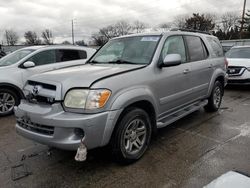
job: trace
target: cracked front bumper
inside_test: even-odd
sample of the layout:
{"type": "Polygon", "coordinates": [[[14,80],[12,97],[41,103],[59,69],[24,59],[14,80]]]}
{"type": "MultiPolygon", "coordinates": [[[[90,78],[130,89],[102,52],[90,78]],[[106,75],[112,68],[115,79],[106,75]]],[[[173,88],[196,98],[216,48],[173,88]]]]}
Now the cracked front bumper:
{"type": "Polygon", "coordinates": [[[105,133],[106,126],[113,127],[109,125],[112,124],[115,116],[117,115],[118,111],[110,111],[94,114],[79,114],[67,112],[64,111],[60,103],[58,103],[51,105],[45,105],[28,103],[26,100],[22,100],[21,104],[16,108],[15,113],[17,119],[16,128],[17,133],[24,137],[49,146],[67,150],[76,150],[81,142],[83,135],[78,134],[77,130],[82,130],[84,134],[84,143],[88,149],[91,149],[105,145],[109,139],[104,136],[110,135],[105,133]]]}

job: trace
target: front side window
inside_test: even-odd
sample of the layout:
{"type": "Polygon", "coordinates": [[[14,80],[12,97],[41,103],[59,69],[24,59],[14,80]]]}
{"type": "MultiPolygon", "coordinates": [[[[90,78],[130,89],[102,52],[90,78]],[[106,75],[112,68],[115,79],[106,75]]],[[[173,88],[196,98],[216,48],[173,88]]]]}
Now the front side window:
{"type": "Polygon", "coordinates": [[[193,36],[185,36],[186,41],[187,43],[188,49],[190,60],[191,61],[198,61],[206,59],[208,55],[207,52],[206,48],[204,44],[200,38],[201,37],[193,36]]]}
{"type": "Polygon", "coordinates": [[[0,59],[0,67],[12,65],[16,63],[24,58],[36,50],[30,49],[22,49],[24,50],[19,50],[9,54],[0,59]]]}
{"type": "Polygon", "coordinates": [[[48,51],[44,51],[37,53],[39,54],[36,54],[27,60],[27,61],[31,61],[35,63],[36,66],[44,65],[49,64],[51,64],[56,62],[56,57],[55,50],[46,50],[48,51]]]}
{"type": "Polygon", "coordinates": [[[163,47],[161,55],[161,61],[163,61],[166,56],[166,55],[171,54],[179,54],[181,57],[183,63],[186,62],[186,53],[185,48],[184,41],[182,36],[172,36],[168,38],[167,39],[163,47]]]}
{"type": "Polygon", "coordinates": [[[149,64],[152,59],[153,56],[159,40],[160,40],[160,36],[135,36],[137,37],[132,37],[120,38],[111,40],[100,49],[90,61],[90,63],[99,63],[103,64],[107,63],[140,64],[149,64]]]}
{"type": "Polygon", "coordinates": [[[233,48],[231,49],[225,54],[227,58],[239,58],[250,59],[250,48],[248,47],[243,47],[245,48],[241,47],[243,48],[233,48]]]}

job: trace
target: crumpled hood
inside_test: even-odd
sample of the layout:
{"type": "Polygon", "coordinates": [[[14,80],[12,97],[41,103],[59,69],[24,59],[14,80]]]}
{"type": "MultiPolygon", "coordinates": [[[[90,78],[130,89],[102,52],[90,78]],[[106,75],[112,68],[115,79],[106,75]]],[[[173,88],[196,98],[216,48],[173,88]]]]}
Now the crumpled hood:
{"type": "Polygon", "coordinates": [[[84,64],[86,65],[77,66],[51,71],[37,75],[33,76],[28,80],[31,80],[40,82],[49,83],[47,82],[61,83],[63,87],[66,86],[73,88],[74,87],[90,87],[92,83],[101,78],[124,72],[133,70],[141,67],[145,65],[131,65],[105,64],[95,65],[88,64],[84,64]]]}
{"type": "Polygon", "coordinates": [[[230,66],[239,66],[250,67],[250,59],[242,58],[227,58],[228,64],[230,66]]]}

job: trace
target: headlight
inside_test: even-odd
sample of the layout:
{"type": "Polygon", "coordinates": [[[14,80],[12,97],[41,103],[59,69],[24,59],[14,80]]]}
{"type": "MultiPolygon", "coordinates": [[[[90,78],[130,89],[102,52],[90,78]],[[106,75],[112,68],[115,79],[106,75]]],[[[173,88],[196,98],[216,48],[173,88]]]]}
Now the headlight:
{"type": "Polygon", "coordinates": [[[111,91],[106,89],[89,90],[85,89],[73,89],[68,92],[65,98],[64,103],[65,107],[71,108],[86,109],[96,109],[104,107],[104,106],[108,100],[111,94],[111,91]]]}

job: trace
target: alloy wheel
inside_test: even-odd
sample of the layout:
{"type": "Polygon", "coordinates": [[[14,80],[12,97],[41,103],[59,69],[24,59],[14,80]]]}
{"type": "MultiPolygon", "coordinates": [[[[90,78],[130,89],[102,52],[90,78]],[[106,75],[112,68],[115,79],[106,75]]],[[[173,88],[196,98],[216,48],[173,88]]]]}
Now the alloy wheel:
{"type": "Polygon", "coordinates": [[[0,93],[0,114],[7,113],[13,110],[13,109],[15,105],[15,99],[11,94],[7,93],[0,93]]]}

